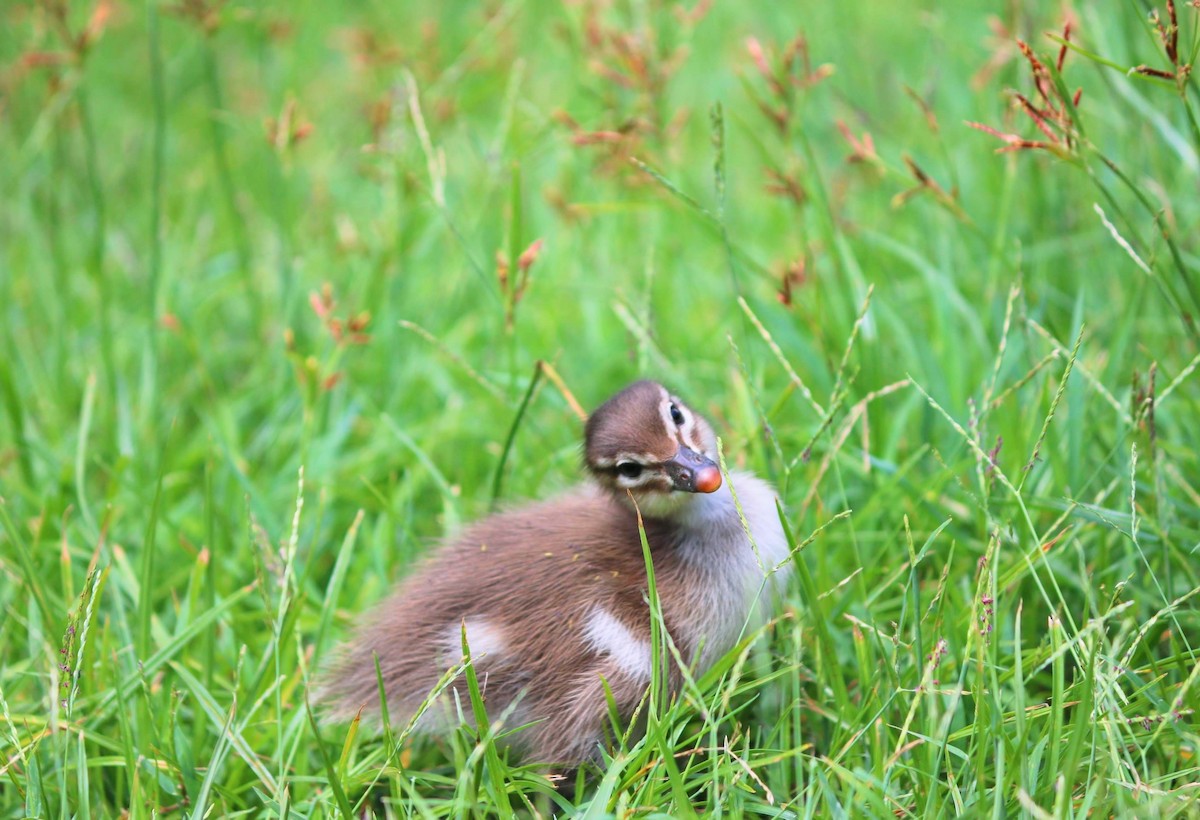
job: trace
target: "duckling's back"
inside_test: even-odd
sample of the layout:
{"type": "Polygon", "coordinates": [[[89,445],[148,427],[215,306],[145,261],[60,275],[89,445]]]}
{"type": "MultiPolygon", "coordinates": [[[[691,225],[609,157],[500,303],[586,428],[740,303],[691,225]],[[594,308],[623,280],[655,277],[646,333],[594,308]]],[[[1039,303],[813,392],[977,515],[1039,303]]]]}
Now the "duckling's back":
{"type": "MultiPolygon", "coordinates": [[[[649,681],[649,618],[645,598],[646,576],[636,516],[606,494],[586,490],[484,519],[442,548],[367,618],[325,679],[321,696],[333,718],[378,711],[377,655],[393,726],[407,723],[447,670],[462,660],[461,642],[464,625],[472,659],[491,719],[507,711],[506,726],[537,722],[517,735],[515,742],[537,761],[577,764],[594,753],[607,711],[602,679],[608,684],[621,711],[632,711],[649,681]]],[[[470,714],[465,683],[460,675],[419,722],[417,728],[435,731],[457,723],[456,697],[465,715],[470,714]]],[[[669,533],[650,521],[646,532],[653,551],[666,557],[673,547],[669,533]]]]}

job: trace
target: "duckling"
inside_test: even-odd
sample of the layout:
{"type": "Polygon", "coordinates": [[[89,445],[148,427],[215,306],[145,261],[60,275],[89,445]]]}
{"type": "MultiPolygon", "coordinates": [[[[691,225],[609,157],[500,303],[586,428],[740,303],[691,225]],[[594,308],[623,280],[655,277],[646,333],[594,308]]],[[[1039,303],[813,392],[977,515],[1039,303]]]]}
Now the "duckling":
{"type": "MultiPolygon", "coordinates": [[[[682,655],[700,675],[737,643],[744,629],[765,615],[764,606],[786,575],[789,552],[772,487],[749,473],[730,472],[725,482],[718,464],[716,438],[710,424],[656,381],[635,381],[592,413],[585,427],[584,464],[593,482],[552,499],[486,517],[440,548],[362,623],[325,675],[319,698],[330,718],[345,719],[379,707],[376,655],[393,725],[408,722],[448,669],[462,660],[462,629],[491,718],[507,714],[506,725],[524,727],[510,738],[525,761],[569,768],[598,760],[609,718],[606,683],[622,718],[628,718],[646,693],[652,670],[647,576],[637,520],[641,511],[666,629],[682,655]]],[[[416,725],[418,732],[446,731],[454,726],[452,707],[426,711],[416,725]]],[[[444,707],[456,698],[469,715],[467,687],[461,675],[443,693],[444,707]]]]}

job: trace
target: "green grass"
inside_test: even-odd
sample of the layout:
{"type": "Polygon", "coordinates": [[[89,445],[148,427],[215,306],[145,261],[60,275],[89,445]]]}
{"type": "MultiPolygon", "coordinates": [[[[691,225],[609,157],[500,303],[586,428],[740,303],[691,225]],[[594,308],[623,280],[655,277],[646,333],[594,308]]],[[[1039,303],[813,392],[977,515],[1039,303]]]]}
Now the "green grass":
{"type": "MultiPolygon", "coordinates": [[[[722,4],[697,21],[660,2],[428,4],[121,3],[98,17],[91,2],[7,2],[0,13],[0,804],[2,816],[300,815],[687,814],[814,816],[1200,816],[1200,663],[1200,331],[1200,98],[1192,75],[1171,81],[1129,69],[1175,70],[1144,4],[1105,0],[1080,5],[1060,72],[1058,4],[1010,5],[989,29],[990,4],[722,4]],[[665,380],[718,425],[726,460],[775,481],[798,549],[790,590],[772,623],[669,701],[656,694],[643,708],[644,737],[617,725],[611,760],[578,788],[556,789],[496,743],[507,724],[430,743],[393,724],[382,733],[312,721],[306,688],[327,653],[434,541],[500,504],[549,495],[579,479],[577,399],[587,409],[643,374],[665,380]],[[1030,43],[1061,121],[1044,134],[1008,91],[1044,106],[1014,36],[1030,43]],[[1051,144],[996,154],[1005,142],[966,123],[1051,144]],[[782,77],[785,50],[802,31],[808,41],[782,77]],[[752,36],[774,80],[757,68],[752,36]]],[[[1200,11],[1180,4],[1177,63],[1197,61],[1200,11]]],[[[485,710],[475,682],[467,715],[485,710]]]]}

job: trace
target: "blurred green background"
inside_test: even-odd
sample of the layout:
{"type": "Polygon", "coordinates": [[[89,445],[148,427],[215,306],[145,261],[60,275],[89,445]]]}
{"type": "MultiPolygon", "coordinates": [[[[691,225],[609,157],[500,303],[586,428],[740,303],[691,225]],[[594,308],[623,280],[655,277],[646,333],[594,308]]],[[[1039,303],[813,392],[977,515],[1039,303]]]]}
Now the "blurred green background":
{"type": "Polygon", "coordinates": [[[721,717],[744,741],[758,781],[712,744],[678,780],[635,765],[588,804],[600,813],[653,805],[682,813],[682,793],[700,810],[827,812],[1195,812],[1196,593],[1200,514],[1196,311],[1200,304],[1200,104],[1189,69],[1198,49],[1198,11],[1141,3],[776,4],[631,2],[338,3],[90,2],[6,2],[0,12],[0,360],[0,652],[6,815],[176,811],[335,812],[338,778],[353,802],[392,778],[387,812],[492,813],[523,789],[556,801],[531,772],[489,792],[445,747],[418,744],[401,777],[385,744],[326,729],[331,770],[302,708],[308,676],[349,625],[437,539],[497,505],[552,494],[578,480],[580,426],[567,397],[590,409],[634,377],[661,378],[718,425],[728,459],[774,480],[799,540],[848,509],[803,552],[786,625],[760,646],[754,686],[712,689],[753,703],[721,717]],[[929,697],[931,656],[947,691],[929,697]],[[1022,147],[967,122],[1044,144],[1022,147]]]}

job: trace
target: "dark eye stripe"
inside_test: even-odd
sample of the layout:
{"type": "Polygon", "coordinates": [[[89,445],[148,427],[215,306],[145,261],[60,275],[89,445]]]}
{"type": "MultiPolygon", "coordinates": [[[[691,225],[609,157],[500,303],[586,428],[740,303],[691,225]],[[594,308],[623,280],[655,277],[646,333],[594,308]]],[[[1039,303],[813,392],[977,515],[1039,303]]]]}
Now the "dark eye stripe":
{"type": "Polygon", "coordinates": [[[635,462],[627,461],[619,464],[614,468],[618,474],[628,478],[637,478],[642,474],[643,470],[642,465],[635,462]]]}

